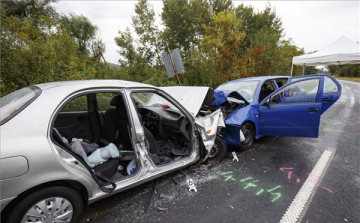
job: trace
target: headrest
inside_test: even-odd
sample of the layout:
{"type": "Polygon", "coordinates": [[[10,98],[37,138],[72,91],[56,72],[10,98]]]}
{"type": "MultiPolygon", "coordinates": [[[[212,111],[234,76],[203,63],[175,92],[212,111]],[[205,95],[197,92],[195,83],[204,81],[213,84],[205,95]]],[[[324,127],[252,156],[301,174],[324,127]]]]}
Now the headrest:
{"type": "Polygon", "coordinates": [[[124,104],[123,97],[121,95],[117,95],[119,96],[116,96],[111,100],[110,105],[113,106],[117,106],[123,104],[124,104]]]}

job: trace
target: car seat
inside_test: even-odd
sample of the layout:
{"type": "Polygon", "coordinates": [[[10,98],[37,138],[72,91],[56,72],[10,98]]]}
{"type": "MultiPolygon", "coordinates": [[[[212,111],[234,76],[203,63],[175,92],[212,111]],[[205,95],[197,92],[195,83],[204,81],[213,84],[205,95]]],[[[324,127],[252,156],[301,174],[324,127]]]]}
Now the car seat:
{"type": "Polygon", "coordinates": [[[119,134],[119,138],[125,150],[133,149],[132,148],[132,147],[129,129],[129,119],[127,113],[126,107],[122,96],[118,95],[113,98],[110,103],[113,106],[115,106],[115,124],[119,134]]]}
{"type": "MultiPolygon", "coordinates": [[[[115,158],[114,159],[110,159],[105,162],[94,167],[93,170],[101,173],[101,175],[106,176],[104,177],[110,178],[117,172],[119,164],[119,159],[115,158]]],[[[84,160],[83,160],[81,156],[71,151],[71,150],[68,143],[66,143],[63,139],[63,137],[56,128],[53,128],[53,137],[54,139],[60,146],[65,147],[66,150],[75,157],[81,160],[86,167],[88,167],[84,160]]]]}

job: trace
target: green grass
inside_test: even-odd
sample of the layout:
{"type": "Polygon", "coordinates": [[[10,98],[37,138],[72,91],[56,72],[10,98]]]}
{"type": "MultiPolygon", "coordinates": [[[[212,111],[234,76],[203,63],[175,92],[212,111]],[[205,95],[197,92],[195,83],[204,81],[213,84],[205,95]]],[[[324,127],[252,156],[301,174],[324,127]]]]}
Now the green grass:
{"type": "Polygon", "coordinates": [[[360,82],[360,77],[355,78],[345,77],[339,77],[335,76],[336,79],[341,80],[345,80],[349,81],[360,82]]]}

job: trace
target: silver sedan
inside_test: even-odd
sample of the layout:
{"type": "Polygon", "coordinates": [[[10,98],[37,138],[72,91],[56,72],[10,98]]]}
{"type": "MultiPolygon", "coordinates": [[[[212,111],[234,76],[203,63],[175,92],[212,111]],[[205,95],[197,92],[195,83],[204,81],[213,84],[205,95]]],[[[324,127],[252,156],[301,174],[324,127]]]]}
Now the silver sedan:
{"type": "Polygon", "coordinates": [[[212,90],[206,87],[179,88],[174,92],[183,96],[185,101],[180,102],[163,90],[150,85],[116,80],[91,80],[83,81],[60,82],[41,84],[21,89],[5,96],[0,99],[1,117],[1,179],[0,183],[1,193],[1,222],[78,222],[81,216],[83,206],[145,182],[175,170],[209,158],[218,161],[226,155],[226,144],[218,134],[224,123],[220,110],[209,112],[200,110],[210,106],[208,97],[212,90]]]}

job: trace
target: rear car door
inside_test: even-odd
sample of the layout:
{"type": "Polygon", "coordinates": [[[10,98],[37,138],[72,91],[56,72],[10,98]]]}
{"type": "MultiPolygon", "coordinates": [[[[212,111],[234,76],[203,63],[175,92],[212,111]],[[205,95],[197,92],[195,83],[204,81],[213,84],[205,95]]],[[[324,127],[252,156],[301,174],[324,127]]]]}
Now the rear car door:
{"type": "Polygon", "coordinates": [[[292,78],[288,80],[291,82],[294,82],[301,79],[302,78],[314,77],[319,76],[323,76],[324,78],[323,96],[322,99],[322,107],[321,114],[322,114],[329,108],[340,98],[342,89],[340,83],[333,77],[329,74],[317,74],[315,75],[305,75],[294,77],[290,77],[292,78]]]}
{"type": "Polygon", "coordinates": [[[70,139],[74,137],[77,138],[83,138],[88,139],[92,141],[92,134],[90,125],[87,98],[85,94],[76,98],[66,105],[60,112],[57,117],[54,125],[63,136],[70,139]]]}
{"type": "Polygon", "coordinates": [[[274,92],[262,101],[259,106],[259,135],[264,136],[268,135],[277,136],[312,137],[318,137],[318,133],[322,108],[324,77],[318,76],[319,77],[306,78],[300,80],[286,85],[274,92]]]}

